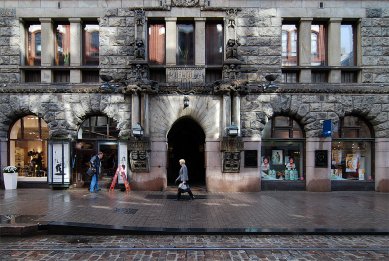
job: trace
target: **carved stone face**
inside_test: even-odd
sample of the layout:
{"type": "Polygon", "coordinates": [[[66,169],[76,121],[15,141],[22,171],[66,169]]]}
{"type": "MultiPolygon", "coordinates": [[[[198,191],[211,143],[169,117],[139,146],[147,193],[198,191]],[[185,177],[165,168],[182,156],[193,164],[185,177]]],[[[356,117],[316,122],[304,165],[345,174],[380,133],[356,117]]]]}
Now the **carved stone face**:
{"type": "Polygon", "coordinates": [[[232,47],[235,45],[235,40],[231,39],[229,39],[227,43],[227,46],[232,47]]]}
{"type": "Polygon", "coordinates": [[[138,47],[142,47],[143,45],[143,40],[139,39],[137,40],[136,41],[136,46],[138,47]]]}

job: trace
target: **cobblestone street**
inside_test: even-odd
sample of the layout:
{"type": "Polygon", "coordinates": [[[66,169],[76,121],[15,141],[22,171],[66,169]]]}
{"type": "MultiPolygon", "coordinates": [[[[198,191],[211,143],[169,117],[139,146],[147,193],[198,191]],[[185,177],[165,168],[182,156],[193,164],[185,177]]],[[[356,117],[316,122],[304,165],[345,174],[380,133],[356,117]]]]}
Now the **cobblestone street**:
{"type": "Polygon", "coordinates": [[[155,236],[148,235],[124,236],[74,236],[43,235],[39,236],[19,238],[11,237],[0,239],[0,260],[387,260],[389,256],[389,237],[385,236],[331,236],[309,235],[274,236],[262,236],[258,235],[244,236],[197,235],[155,236]]]}

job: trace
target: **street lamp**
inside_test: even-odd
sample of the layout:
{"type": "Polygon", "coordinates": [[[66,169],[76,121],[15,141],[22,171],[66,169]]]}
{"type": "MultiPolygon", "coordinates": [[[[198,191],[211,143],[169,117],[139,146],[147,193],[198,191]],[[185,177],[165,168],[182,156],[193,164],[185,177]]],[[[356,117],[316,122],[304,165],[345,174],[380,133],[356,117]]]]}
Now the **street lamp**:
{"type": "Polygon", "coordinates": [[[233,137],[237,136],[238,134],[239,129],[237,125],[234,124],[234,122],[232,122],[231,125],[230,124],[227,128],[227,135],[233,137]]]}
{"type": "Polygon", "coordinates": [[[143,127],[141,126],[139,122],[135,125],[136,126],[132,128],[132,133],[134,137],[139,138],[143,137],[144,131],[143,127]]]}

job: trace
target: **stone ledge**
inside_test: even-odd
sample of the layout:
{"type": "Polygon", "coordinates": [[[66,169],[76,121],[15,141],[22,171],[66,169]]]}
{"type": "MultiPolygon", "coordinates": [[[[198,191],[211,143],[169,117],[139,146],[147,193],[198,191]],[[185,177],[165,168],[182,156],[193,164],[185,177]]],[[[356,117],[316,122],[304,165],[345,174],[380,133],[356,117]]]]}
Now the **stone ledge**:
{"type": "Polygon", "coordinates": [[[32,235],[38,233],[38,224],[27,224],[22,223],[18,224],[0,224],[0,236],[23,236],[32,235]]]}

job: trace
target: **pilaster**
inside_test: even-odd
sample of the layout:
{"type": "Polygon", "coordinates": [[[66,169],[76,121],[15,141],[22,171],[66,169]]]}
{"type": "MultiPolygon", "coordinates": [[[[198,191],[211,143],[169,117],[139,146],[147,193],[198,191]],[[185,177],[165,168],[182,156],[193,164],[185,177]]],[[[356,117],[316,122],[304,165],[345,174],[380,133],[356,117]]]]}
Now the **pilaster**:
{"type": "Polygon", "coordinates": [[[195,65],[205,65],[205,18],[195,18],[195,45],[195,65]]]}
{"type": "Polygon", "coordinates": [[[176,65],[176,60],[177,40],[177,29],[176,24],[177,18],[165,18],[166,26],[166,39],[170,39],[166,42],[166,65],[176,65]]]}

